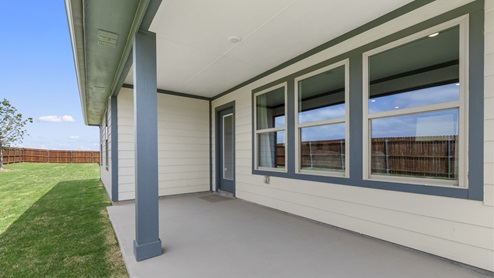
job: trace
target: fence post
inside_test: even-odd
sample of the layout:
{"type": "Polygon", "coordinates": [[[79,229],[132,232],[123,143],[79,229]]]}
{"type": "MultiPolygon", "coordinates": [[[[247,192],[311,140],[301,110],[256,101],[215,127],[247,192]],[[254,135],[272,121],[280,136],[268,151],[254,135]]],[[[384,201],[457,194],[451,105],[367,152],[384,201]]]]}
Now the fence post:
{"type": "Polygon", "coordinates": [[[10,155],[11,147],[8,148],[7,165],[8,164],[10,163],[10,155]]]}
{"type": "Polygon", "coordinates": [[[51,162],[50,161],[50,153],[48,149],[47,151],[47,163],[51,162]]]}
{"type": "Polygon", "coordinates": [[[95,162],[94,161],[94,152],[91,152],[91,163],[95,162]]]}
{"type": "Polygon", "coordinates": [[[73,163],[73,158],[72,149],[70,152],[70,163],[73,163]]]}
{"type": "Polygon", "coordinates": [[[448,174],[448,178],[451,178],[451,148],[450,150],[451,144],[451,139],[448,139],[447,142],[447,156],[448,156],[447,160],[448,174]]]}
{"type": "Polygon", "coordinates": [[[313,168],[313,160],[312,145],[312,141],[309,141],[309,151],[310,163],[310,167],[313,168]]]}
{"type": "Polygon", "coordinates": [[[386,174],[389,174],[389,160],[388,155],[389,157],[388,146],[388,138],[385,138],[385,160],[386,174]]]}
{"type": "Polygon", "coordinates": [[[17,153],[17,148],[15,148],[14,151],[14,162],[13,160],[14,164],[16,163],[17,153]]]}
{"type": "Polygon", "coordinates": [[[341,166],[342,170],[345,170],[345,162],[344,155],[343,142],[344,141],[340,140],[340,156],[341,166]]]}

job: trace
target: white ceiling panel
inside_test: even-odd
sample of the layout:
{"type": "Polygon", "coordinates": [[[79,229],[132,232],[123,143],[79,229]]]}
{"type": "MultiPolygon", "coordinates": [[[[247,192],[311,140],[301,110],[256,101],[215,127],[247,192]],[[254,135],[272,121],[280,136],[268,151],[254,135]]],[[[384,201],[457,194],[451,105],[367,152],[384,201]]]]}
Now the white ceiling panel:
{"type": "MultiPolygon", "coordinates": [[[[253,61],[253,56],[260,67],[267,70],[301,54],[334,38],[356,28],[389,11],[389,5],[383,5],[390,2],[386,0],[366,1],[359,1],[352,6],[350,1],[308,0],[310,1],[300,1],[291,6],[279,16],[250,38],[230,52],[229,55],[244,61],[253,61]]],[[[393,9],[410,2],[411,1],[395,1],[393,9]]]]}
{"type": "Polygon", "coordinates": [[[163,1],[150,28],[157,36],[165,38],[218,55],[222,55],[227,51],[234,46],[226,40],[228,37],[234,35],[238,36],[244,39],[257,30],[263,24],[270,21],[275,15],[295,1],[293,0],[256,0],[252,1],[236,0],[232,1],[222,0],[196,1],[198,0],[170,0],[163,1]]]}
{"type": "Polygon", "coordinates": [[[158,88],[165,88],[171,90],[180,90],[190,79],[199,74],[201,70],[205,68],[218,58],[217,56],[189,46],[161,38],[157,38],[157,47],[159,50],[157,54],[157,62],[158,84],[158,88]],[[172,87],[168,85],[168,84],[174,85],[172,87]]]}
{"type": "Polygon", "coordinates": [[[233,58],[225,56],[220,59],[210,68],[206,69],[189,82],[186,87],[182,89],[182,92],[190,94],[194,94],[211,97],[218,94],[219,83],[230,84],[234,84],[232,87],[245,81],[243,76],[254,76],[260,72],[260,69],[233,58]],[[217,80],[217,82],[209,82],[212,80],[217,80]]]}
{"type": "MultiPolygon", "coordinates": [[[[216,0],[206,1],[184,0],[163,0],[150,29],[157,34],[158,68],[158,88],[163,89],[210,97],[223,92],[311,49],[358,27],[412,1],[408,0],[379,0],[369,1],[353,0],[339,1],[317,0],[255,0],[251,1],[237,0],[216,0]],[[239,36],[242,40],[238,43],[231,43],[226,39],[230,36],[239,36]]],[[[132,72],[125,82],[132,83],[132,72]]]]}

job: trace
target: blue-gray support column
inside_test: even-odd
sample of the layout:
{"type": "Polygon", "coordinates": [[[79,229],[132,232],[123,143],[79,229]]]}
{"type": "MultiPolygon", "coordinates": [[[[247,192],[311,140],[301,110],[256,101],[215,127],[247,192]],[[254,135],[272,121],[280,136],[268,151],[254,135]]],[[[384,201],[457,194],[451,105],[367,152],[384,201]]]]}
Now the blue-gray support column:
{"type": "Polygon", "coordinates": [[[111,157],[112,173],[111,184],[112,182],[111,191],[111,200],[115,202],[119,201],[118,193],[119,189],[118,170],[118,102],[116,96],[112,96],[111,99],[111,157]]]}
{"type": "Polygon", "coordinates": [[[159,237],[159,220],[158,213],[159,207],[158,200],[158,159],[157,126],[157,84],[156,61],[156,37],[155,33],[142,31],[138,31],[135,35],[133,49],[134,81],[134,99],[135,165],[135,219],[136,237],[134,243],[134,254],[137,261],[161,255],[162,247],[159,237]]]}

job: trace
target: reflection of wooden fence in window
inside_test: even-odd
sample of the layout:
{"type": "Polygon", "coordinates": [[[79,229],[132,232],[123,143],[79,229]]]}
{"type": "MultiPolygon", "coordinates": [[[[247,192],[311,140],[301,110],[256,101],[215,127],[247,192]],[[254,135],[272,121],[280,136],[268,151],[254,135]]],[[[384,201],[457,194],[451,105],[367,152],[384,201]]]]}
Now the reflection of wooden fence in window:
{"type": "MultiPolygon", "coordinates": [[[[457,153],[456,142],[457,136],[443,136],[439,137],[411,137],[389,138],[378,138],[372,139],[371,173],[379,174],[436,177],[447,178],[454,179],[457,166],[457,153]]],[[[345,142],[341,140],[328,140],[324,141],[303,142],[301,146],[301,167],[315,169],[320,168],[327,169],[344,170],[345,160],[345,142]]],[[[284,145],[278,143],[277,150],[277,164],[285,167],[284,145]]]]}
{"type": "Polygon", "coordinates": [[[413,137],[391,138],[377,138],[372,140],[372,164],[371,173],[397,175],[415,176],[436,177],[454,179],[457,166],[457,150],[456,146],[457,136],[441,136],[439,137],[413,137]]]}
{"type": "Polygon", "coordinates": [[[39,149],[17,148],[11,148],[7,147],[3,149],[3,163],[7,164],[23,162],[60,163],[100,163],[100,155],[99,151],[82,151],[60,150],[47,150],[39,149]]]}

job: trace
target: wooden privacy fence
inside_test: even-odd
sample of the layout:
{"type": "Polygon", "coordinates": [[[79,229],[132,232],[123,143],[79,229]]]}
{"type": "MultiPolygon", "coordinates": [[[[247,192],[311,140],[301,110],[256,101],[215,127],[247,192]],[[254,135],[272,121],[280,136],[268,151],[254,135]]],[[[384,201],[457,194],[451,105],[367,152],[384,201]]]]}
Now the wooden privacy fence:
{"type": "MultiPolygon", "coordinates": [[[[458,163],[457,144],[457,136],[438,136],[434,137],[410,137],[376,138],[372,139],[371,144],[371,173],[379,174],[437,177],[441,178],[454,179],[457,172],[458,163]]],[[[345,169],[345,144],[344,140],[326,140],[321,141],[302,142],[300,151],[301,155],[301,168],[343,170],[345,169]]],[[[276,161],[278,166],[285,166],[285,148],[284,144],[278,144],[276,152],[276,161]]]]}
{"type": "Polygon", "coordinates": [[[7,164],[23,162],[50,163],[100,163],[100,151],[82,151],[60,150],[47,150],[39,149],[19,148],[15,148],[5,147],[3,150],[3,163],[7,164]]]}

